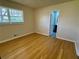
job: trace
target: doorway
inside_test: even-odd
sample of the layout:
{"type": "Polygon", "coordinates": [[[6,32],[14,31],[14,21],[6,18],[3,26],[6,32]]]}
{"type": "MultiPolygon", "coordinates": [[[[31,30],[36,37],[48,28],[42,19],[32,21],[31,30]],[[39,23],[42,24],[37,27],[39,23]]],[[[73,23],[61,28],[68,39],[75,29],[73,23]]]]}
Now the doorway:
{"type": "Polygon", "coordinates": [[[60,12],[57,10],[55,10],[51,12],[50,17],[50,28],[49,35],[54,38],[56,38],[57,30],[59,18],[60,12]]]}

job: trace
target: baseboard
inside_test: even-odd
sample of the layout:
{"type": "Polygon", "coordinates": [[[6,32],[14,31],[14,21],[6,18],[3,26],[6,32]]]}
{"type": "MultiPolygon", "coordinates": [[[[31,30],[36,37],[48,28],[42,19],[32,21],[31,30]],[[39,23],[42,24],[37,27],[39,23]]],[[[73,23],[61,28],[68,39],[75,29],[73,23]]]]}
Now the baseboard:
{"type": "Polygon", "coordinates": [[[71,41],[69,42],[74,42],[75,46],[75,48],[77,56],[79,56],[79,54],[77,44],[75,40],[71,40],[59,37],[56,37],[62,40],[71,41]]]}
{"type": "Polygon", "coordinates": [[[49,34],[42,33],[36,32],[37,33],[42,35],[49,36],[49,34]]]}
{"type": "Polygon", "coordinates": [[[77,43],[75,41],[75,45],[77,56],[79,56],[79,49],[77,43]]]}
{"type": "MultiPolygon", "coordinates": [[[[18,36],[8,39],[1,41],[0,42],[1,43],[8,42],[6,41],[14,40],[14,39],[22,37],[33,33],[27,33],[19,36],[18,36]]],[[[76,41],[70,40],[66,39],[68,40],[64,39],[66,38],[56,37],[62,40],[71,41],[69,42],[74,42],[75,44],[76,52],[79,57],[79,53],[77,51],[78,48],[77,47],[76,41]]],[[[36,33],[48,36],[50,35],[46,34],[36,32],[36,33]]]]}
{"type": "Polygon", "coordinates": [[[70,41],[71,42],[75,42],[73,43],[77,42],[74,40],[70,40],[66,38],[56,37],[62,40],[70,41]]]}
{"type": "Polygon", "coordinates": [[[1,41],[0,42],[1,43],[8,42],[6,41],[14,40],[14,39],[22,37],[33,33],[27,33],[19,36],[18,36],[8,39],[1,41]]]}

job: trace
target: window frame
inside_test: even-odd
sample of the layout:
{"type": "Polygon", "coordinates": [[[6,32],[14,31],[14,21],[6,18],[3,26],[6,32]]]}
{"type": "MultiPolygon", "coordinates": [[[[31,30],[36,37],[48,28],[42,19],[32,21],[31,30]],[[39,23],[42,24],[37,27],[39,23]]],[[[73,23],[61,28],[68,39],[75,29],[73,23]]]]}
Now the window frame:
{"type": "MultiPolygon", "coordinates": [[[[8,16],[7,14],[8,20],[8,22],[0,22],[0,25],[3,24],[1,25],[6,24],[19,24],[24,23],[24,15],[23,17],[24,13],[23,15],[23,10],[19,9],[11,8],[6,7],[2,6],[0,6],[0,8],[6,8],[7,10],[8,16]],[[13,16],[15,17],[21,17],[22,19],[23,20],[19,22],[15,21],[17,22],[11,22],[11,18],[12,16],[10,16],[10,11],[8,10],[11,10],[9,9],[14,10],[22,12],[20,14],[22,13],[22,16],[13,16]]],[[[2,21],[3,20],[2,9],[1,12],[1,16],[0,14],[1,20],[2,21]]]]}

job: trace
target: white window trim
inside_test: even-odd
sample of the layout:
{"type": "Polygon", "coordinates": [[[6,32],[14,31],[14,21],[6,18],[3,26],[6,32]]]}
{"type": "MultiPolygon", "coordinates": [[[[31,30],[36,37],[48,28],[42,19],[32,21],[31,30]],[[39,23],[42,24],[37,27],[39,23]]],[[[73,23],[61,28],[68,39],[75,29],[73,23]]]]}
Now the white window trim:
{"type": "MultiPolygon", "coordinates": [[[[23,18],[23,22],[19,22],[19,23],[23,23],[24,21],[23,10],[15,9],[6,7],[0,6],[0,7],[5,8],[7,8],[8,18],[9,22],[4,22],[2,21],[3,19],[2,11],[1,14],[1,19],[2,19],[1,21],[0,24],[11,24],[15,23],[16,24],[18,22],[11,22],[11,18],[10,14],[9,9],[17,10],[22,12],[22,16],[19,16],[23,18]]],[[[16,17],[18,17],[17,15],[16,17]]]]}

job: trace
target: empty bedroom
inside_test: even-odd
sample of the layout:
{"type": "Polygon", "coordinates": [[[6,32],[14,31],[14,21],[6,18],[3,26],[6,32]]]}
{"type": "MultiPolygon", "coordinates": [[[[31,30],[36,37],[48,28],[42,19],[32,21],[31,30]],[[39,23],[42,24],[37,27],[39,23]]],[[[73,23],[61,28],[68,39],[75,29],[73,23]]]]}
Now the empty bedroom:
{"type": "Polygon", "coordinates": [[[0,0],[0,59],[79,59],[79,0],[0,0]]]}

